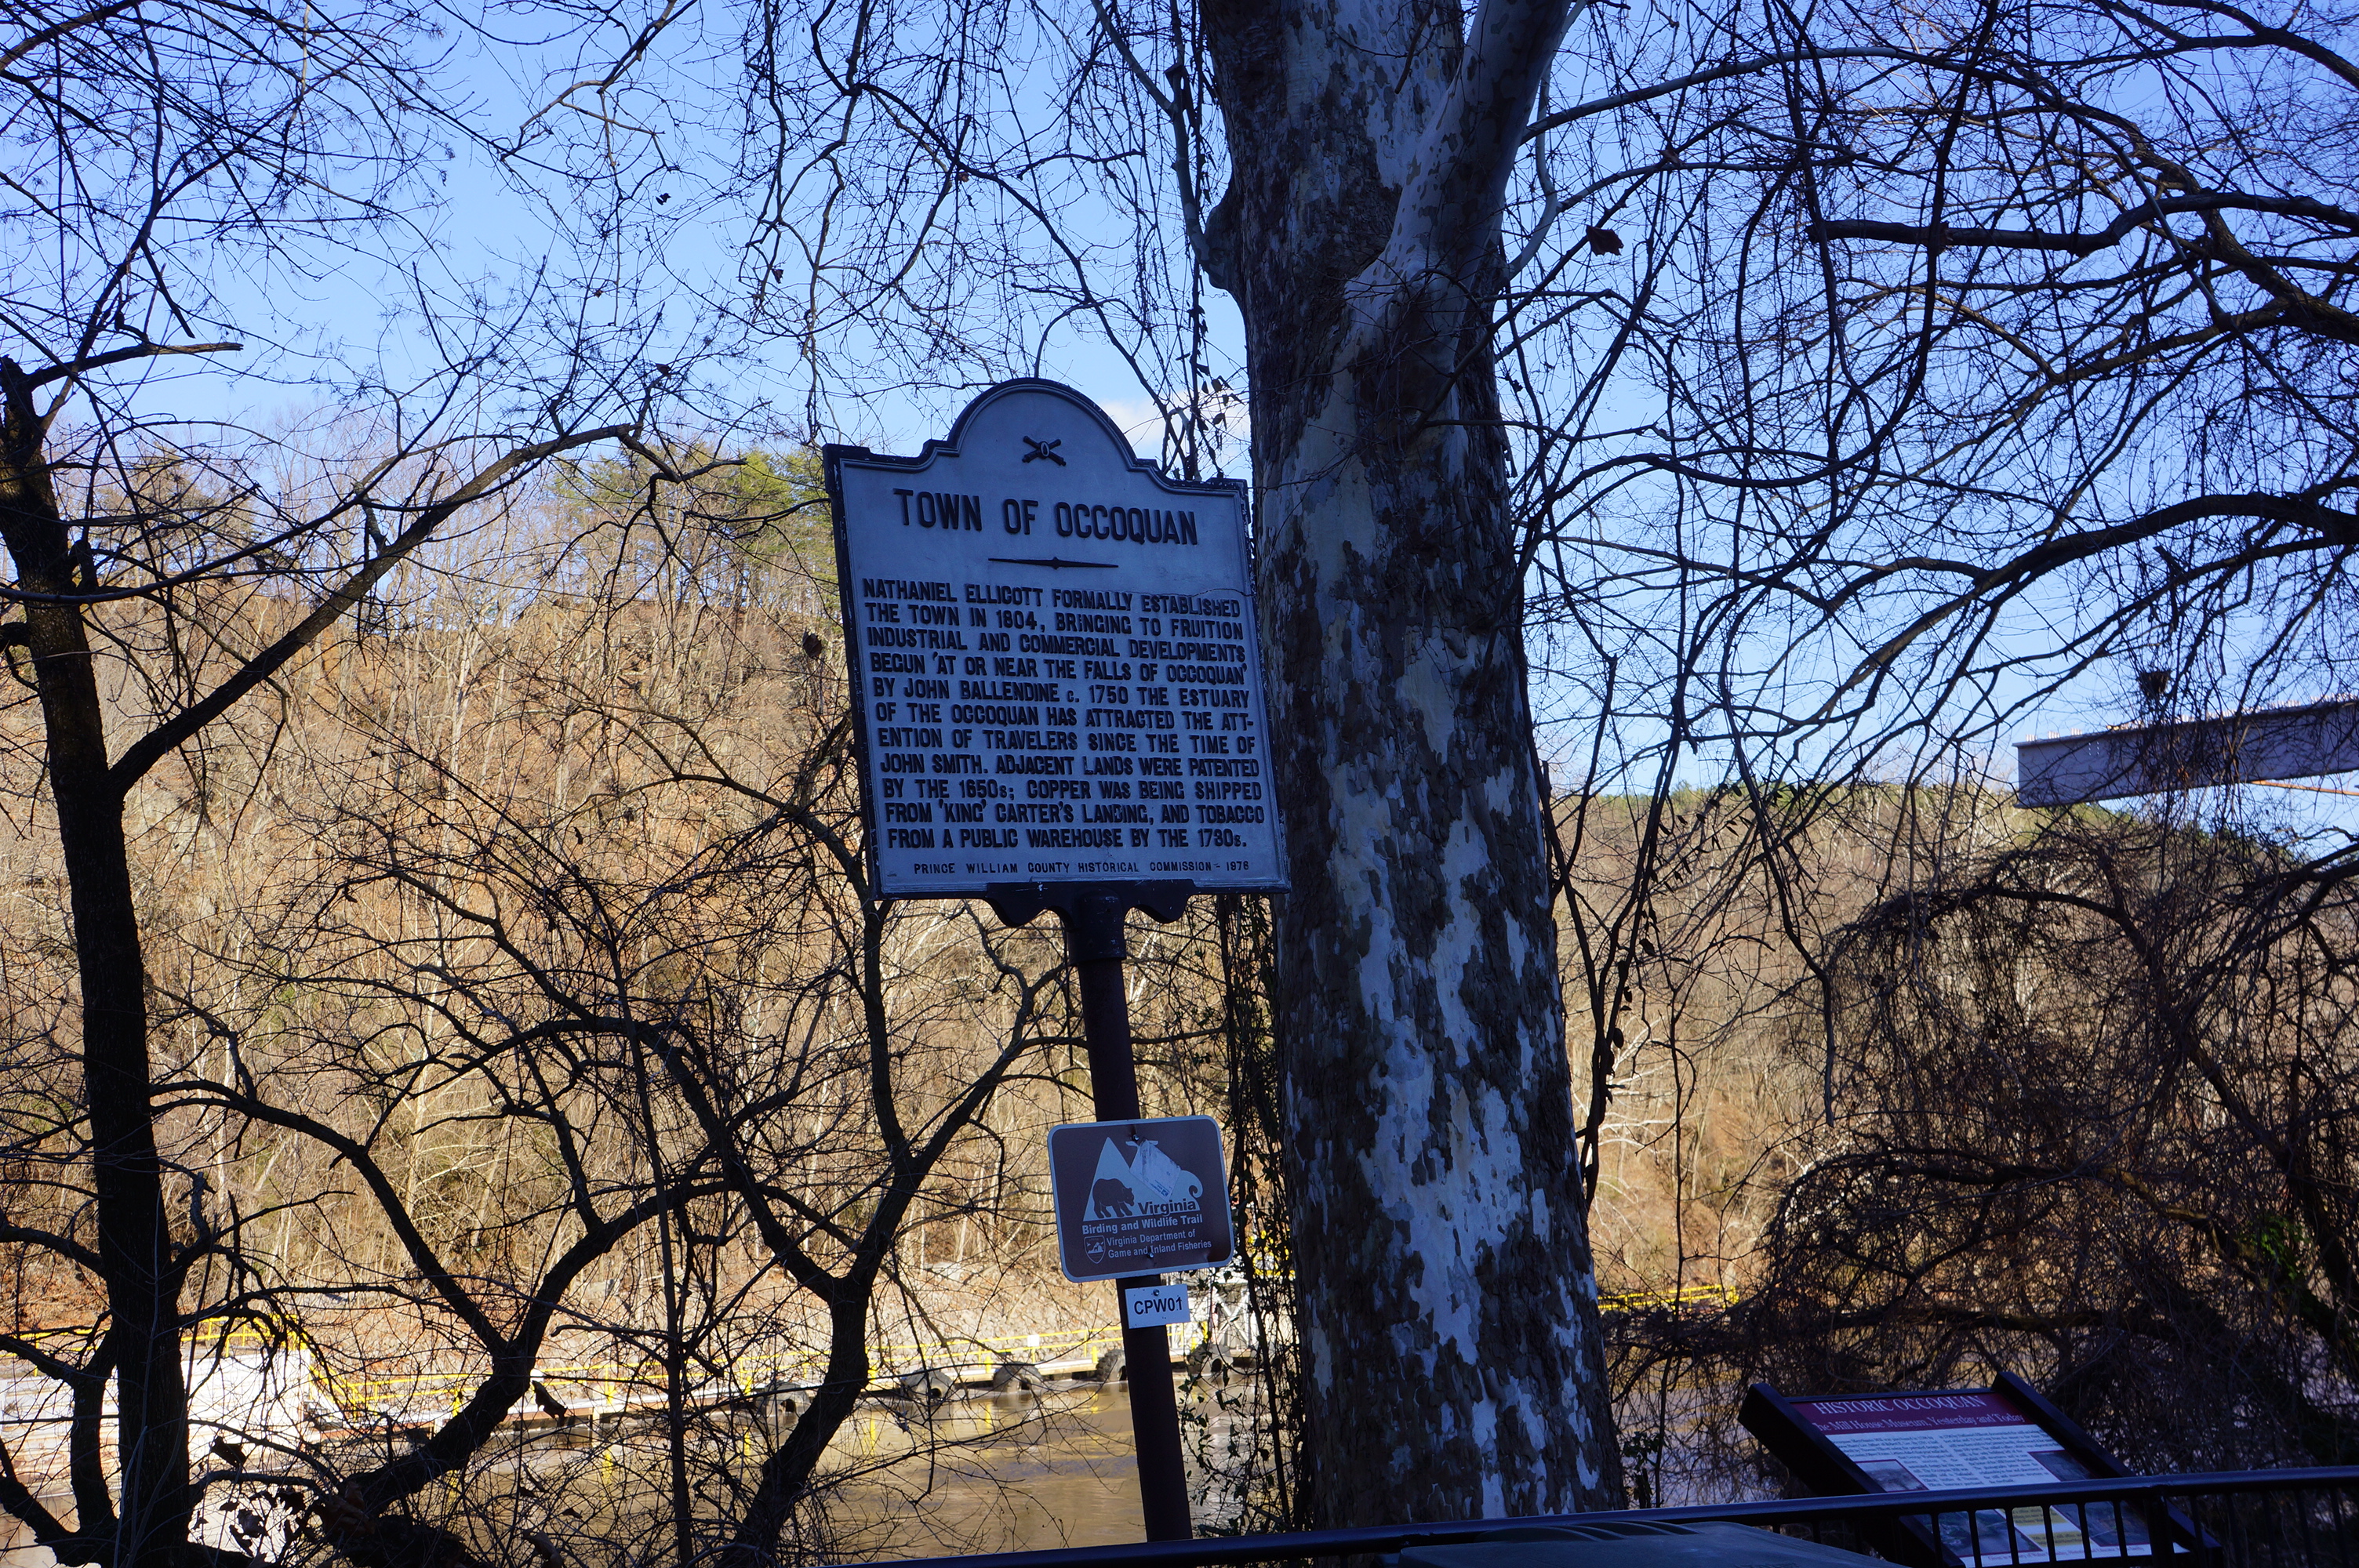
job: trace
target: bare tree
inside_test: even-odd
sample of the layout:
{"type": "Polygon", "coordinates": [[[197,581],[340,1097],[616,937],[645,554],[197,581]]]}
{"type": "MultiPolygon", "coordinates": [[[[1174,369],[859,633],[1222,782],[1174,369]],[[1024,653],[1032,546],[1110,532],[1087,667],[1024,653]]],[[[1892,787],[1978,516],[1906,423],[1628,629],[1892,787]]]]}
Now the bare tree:
{"type": "Polygon", "coordinates": [[[9,1239],[83,1269],[103,1283],[103,1327],[71,1352],[11,1336],[7,1350],[74,1390],[75,1515],[69,1526],[15,1479],[0,1479],[0,1499],[61,1560],[158,1563],[185,1556],[194,1504],[181,1331],[235,1301],[190,1302],[190,1277],[234,1243],[200,1174],[173,1159],[157,1132],[171,1097],[158,1087],[146,941],[128,842],[155,792],[206,787],[200,752],[212,726],[275,682],[401,563],[557,453],[629,431],[614,372],[569,371],[528,394],[515,417],[481,419],[484,355],[496,354],[496,323],[462,323],[477,343],[427,380],[421,403],[380,403],[382,445],[366,459],[332,469],[297,455],[190,442],[161,408],[199,383],[163,378],[188,356],[237,354],[231,320],[281,330],[263,298],[341,238],[385,232],[387,210],[439,132],[423,69],[409,57],[427,36],[408,22],[199,5],[24,9],[11,18],[0,97],[15,146],[4,219],[17,255],[0,304],[0,533],[13,568],[0,643],[38,716],[30,740],[43,776],[11,780],[19,825],[54,836],[76,963],[63,1044],[75,1110],[28,1132],[26,1150],[89,1200],[60,1227],[11,1226],[9,1239]],[[102,1394],[114,1390],[119,1476],[110,1487],[99,1467],[102,1394]],[[223,614],[240,600],[293,607],[271,618],[223,614]]]}
{"type": "Polygon", "coordinates": [[[1538,771],[1525,687],[1522,577],[1490,337],[1507,268],[1501,222],[1509,175],[1572,6],[1486,3],[1464,19],[1415,4],[1284,13],[1209,7],[1204,19],[1230,159],[1230,191],[1206,219],[1211,276],[1239,302],[1251,366],[1261,558],[1293,882],[1277,921],[1288,1133],[1321,1509],[1333,1521],[1571,1509],[1619,1497],[1618,1458],[1604,1400],[1579,1173],[1565,1157],[1572,1130],[1538,771]]]}
{"type": "Polygon", "coordinates": [[[882,4],[822,15],[765,5],[751,29],[763,125],[742,176],[763,217],[747,252],[746,328],[792,337],[811,367],[814,424],[841,389],[897,379],[917,388],[1036,368],[1062,334],[1092,332],[1168,415],[1167,456],[1187,472],[1221,461],[1232,384],[1249,388],[1263,591],[1295,891],[1278,906],[1281,1064],[1319,1516],[1334,1521],[1582,1507],[1617,1497],[1572,1137],[1540,789],[1525,690],[1520,552],[1490,340],[1508,264],[1501,215],[1535,100],[1574,6],[1495,3],[1469,15],[1420,4],[1182,12],[1110,6],[1038,23],[982,5],[943,15],[882,4]],[[1207,284],[1241,311],[1248,373],[1223,369],[1207,284]],[[800,211],[830,217],[788,237],[800,211]]]}
{"type": "MultiPolygon", "coordinates": [[[[1750,1177],[1769,1213],[1734,1305],[1631,1325],[1629,1357],[1676,1380],[1849,1391],[1955,1384],[2006,1368],[2038,1380],[2135,1466],[2157,1469],[2340,1462],[2352,1452],[2349,1212],[2354,1184],[2343,1127],[2351,1099],[2349,857],[2309,859],[2263,842],[2095,811],[2048,823],[1975,791],[1861,790],[1854,827],[1884,827],[1886,886],[1823,949],[1836,1000],[1831,1034],[1815,1007],[1796,1008],[1760,1030],[1807,1076],[1827,1052],[1838,1076],[1829,1120],[1810,1095],[1790,1108],[1786,1160],[1750,1177]]],[[[1822,823],[1810,837],[1822,854],[1878,859],[1843,826],[1822,823]]]]}
{"type": "MultiPolygon", "coordinates": [[[[496,1125],[506,1138],[473,1235],[451,1241],[527,1320],[512,1329],[468,1316],[445,1281],[470,1271],[413,1255],[367,1286],[441,1331],[470,1377],[465,1408],[415,1453],[356,1473],[348,1457],[327,1455],[339,1498],[382,1509],[416,1495],[415,1476],[456,1471],[527,1392],[535,1357],[559,1340],[643,1355],[661,1413],[658,1472],[612,1530],[615,1548],[762,1563],[823,1542],[830,1444],[875,1381],[885,1309],[909,1305],[912,1236],[957,1212],[941,1178],[1009,1087],[1073,1034],[1046,945],[984,930],[962,912],[898,911],[864,897],[844,687],[818,651],[816,495],[756,460],[672,458],[593,467],[570,486],[581,518],[556,557],[573,589],[532,593],[518,614],[478,624],[469,733],[371,725],[369,753],[409,772],[397,810],[378,787],[330,794],[309,835],[332,849],[277,926],[299,939],[259,942],[276,978],[343,999],[274,1045],[279,1083],[321,1074],[384,1084],[375,1097],[426,1107],[439,1126],[496,1125]],[[580,1288],[589,1267],[648,1281],[638,1298],[613,1304],[580,1288]],[[795,1418],[749,1447],[756,1408],[782,1401],[795,1418]]],[[[286,1125],[259,1083],[224,1109],[286,1125]]],[[[312,1138],[364,1162],[361,1141],[321,1127],[312,1138]]],[[[423,1217],[384,1195],[383,1212],[423,1217]]]]}

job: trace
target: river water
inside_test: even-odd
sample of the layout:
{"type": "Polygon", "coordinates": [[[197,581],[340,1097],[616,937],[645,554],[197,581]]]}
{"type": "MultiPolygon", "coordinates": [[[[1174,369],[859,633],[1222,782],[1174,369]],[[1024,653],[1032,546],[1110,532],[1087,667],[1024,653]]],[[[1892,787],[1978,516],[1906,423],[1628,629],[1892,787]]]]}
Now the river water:
{"type": "MultiPolygon", "coordinates": [[[[824,1560],[849,1561],[1118,1543],[1144,1539],[1127,1389],[1082,1382],[1026,1393],[951,1399],[930,1411],[901,1402],[865,1402],[839,1431],[823,1465],[817,1511],[798,1518],[797,1531],[803,1552],[824,1560]]],[[[542,1438],[517,1450],[509,1485],[535,1505],[516,1523],[553,1530],[563,1501],[593,1508],[579,1520],[586,1534],[603,1534],[642,1559],[660,1549],[633,1526],[669,1515],[653,1506],[667,1476],[659,1433],[642,1425],[614,1443],[592,1446],[578,1437],[542,1438]]],[[[1180,1403],[1192,1509],[1199,1526],[1234,1527],[1244,1503],[1262,1404],[1256,1383],[1242,1379],[1219,1388],[1193,1381],[1180,1403]]],[[[750,1478],[770,1437],[749,1424],[710,1430],[702,1460],[730,1459],[712,1445],[736,1444],[734,1473],[750,1478]]]]}
{"type": "MultiPolygon", "coordinates": [[[[864,1402],[839,1432],[825,1461],[825,1499],[816,1513],[799,1518],[796,1531],[807,1554],[841,1561],[1118,1543],[1144,1538],[1126,1386],[1079,1382],[1044,1391],[946,1400],[929,1414],[908,1403],[864,1402]]],[[[472,1534],[462,1517],[495,1535],[527,1530],[565,1541],[579,1561],[665,1558],[666,1444],[653,1422],[592,1442],[582,1432],[503,1438],[464,1487],[420,1497],[421,1509],[472,1534]]],[[[1190,1492],[1199,1525],[1231,1526],[1237,1518],[1261,1406],[1256,1386],[1245,1379],[1217,1390],[1198,1382],[1181,1400],[1183,1447],[1189,1452],[1190,1492]]],[[[744,1421],[700,1429],[694,1470],[749,1480],[774,1433],[744,1421]]],[[[49,1568],[53,1559],[0,1516],[0,1568],[49,1568]]],[[[274,1556],[285,1535],[275,1528],[258,1555],[274,1556]]],[[[71,1498],[47,1487],[49,1505],[65,1512],[71,1498]]]]}
{"type": "MultiPolygon", "coordinates": [[[[1144,1539],[1130,1415],[1125,1388],[1089,1386],[1030,1400],[1003,1395],[947,1403],[921,1434],[914,1425],[897,1428],[889,1412],[856,1413],[834,1446],[850,1469],[888,1459],[883,1467],[843,1481],[831,1523],[856,1557],[876,1559],[954,1552],[979,1552],[1107,1544],[1144,1539]]],[[[1217,1499],[1201,1509],[1209,1517],[1234,1511],[1217,1499]]],[[[1191,1476],[1191,1497],[1203,1490],[1201,1474],[1191,1476]]]]}

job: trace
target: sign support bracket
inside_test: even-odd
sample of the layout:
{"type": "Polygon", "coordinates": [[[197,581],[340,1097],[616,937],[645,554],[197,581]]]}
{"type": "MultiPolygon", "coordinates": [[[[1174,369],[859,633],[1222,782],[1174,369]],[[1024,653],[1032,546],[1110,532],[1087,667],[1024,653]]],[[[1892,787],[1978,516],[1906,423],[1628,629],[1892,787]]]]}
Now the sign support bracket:
{"type": "MultiPolygon", "coordinates": [[[[1131,907],[1142,908],[1161,924],[1178,920],[1195,889],[1191,881],[991,884],[984,896],[1006,925],[1023,926],[1049,908],[1059,912],[1066,935],[1068,957],[1076,972],[1097,1120],[1136,1120],[1141,1111],[1124,974],[1126,915],[1131,907]]],[[[1192,1534],[1168,1335],[1164,1325],[1133,1326],[1119,1305],[1146,1535],[1148,1541],[1185,1541],[1192,1534]]],[[[1125,1302],[1127,1290],[1160,1283],[1156,1276],[1116,1280],[1117,1303],[1125,1302]]]]}

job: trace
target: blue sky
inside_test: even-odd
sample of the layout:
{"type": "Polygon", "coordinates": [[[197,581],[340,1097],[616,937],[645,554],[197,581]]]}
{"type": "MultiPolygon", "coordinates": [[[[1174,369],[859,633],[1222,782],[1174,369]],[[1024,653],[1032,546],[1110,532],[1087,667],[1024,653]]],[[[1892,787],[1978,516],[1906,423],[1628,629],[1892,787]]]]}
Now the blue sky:
{"type": "MultiPolygon", "coordinates": [[[[741,80],[732,13],[687,9],[614,92],[561,91],[603,73],[647,16],[576,30],[563,13],[519,7],[496,14],[500,38],[452,27],[443,80],[465,125],[421,163],[417,201],[360,244],[311,249],[305,267],[216,273],[221,312],[251,346],[216,367],[176,364],[149,377],[139,396],[147,412],[266,426],[310,418],[346,399],[382,404],[428,383],[451,359],[453,331],[489,341],[482,321],[505,322],[507,362],[483,378],[521,398],[534,355],[580,341],[672,370],[665,410],[679,427],[772,445],[810,435],[906,451],[944,430],[974,385],[995,374],[1041,373],[1071,384],[1106,406],[1148,456],[1159,444],[1151,405],[1114,343],[1079,315],[943,357],[940,374],[813,375],[792,336],[731,319],[745,297],[752,208],[730,130],[741,121],[741,80]]],[[[2117,719],[2127,673],[2104,665],[2045,697],[1980,753],[1979,764],[2011,774],[2011,741],[2030,732],[2084,728],[2117,719]]],[[[1071,65],[1056,39],[1033,38],[1026,68],[1003,73],[1010,121],[1055,118],[1048,91],[1071,65]]],[[[2345,797],[2248,791],[2235,805],[2298,830],[2350,818],[2345,797]]],[[[1543,746],[1569,762],[1588,745],[1580,691],[1546,683],[1535,696],[1553,738],[1543,746]]],[[[1205,289],[1206,337],[1214,370],[1241,384],[1242,332],[1227,296],[1205,289]]],[[[810,284],[788,244],[772,275],[781,297],[810,284]]],[[[2028,638],[2070,607],[2031,600],[2017,634],[2028,638]]],[[[1125,220],[1082,207],[1060,214],[1079,232],[1125,220]]],[[[1241,430],[1220,452],[1219,471],[1247,473],[1241,430]]],[[[1633,718],[1616,744],[1643,752],[1648,724],[1633,718]]],[[[1710,776],[1722,760],[1709,754],[1680,769],[1683,777],[1710,776]]],[[[828,348],[856,362],[864,345],[847,339],[828,348]]],[[[1994,695],[2010,704],[2029,694],[2002,687],[1994,695]]]]}

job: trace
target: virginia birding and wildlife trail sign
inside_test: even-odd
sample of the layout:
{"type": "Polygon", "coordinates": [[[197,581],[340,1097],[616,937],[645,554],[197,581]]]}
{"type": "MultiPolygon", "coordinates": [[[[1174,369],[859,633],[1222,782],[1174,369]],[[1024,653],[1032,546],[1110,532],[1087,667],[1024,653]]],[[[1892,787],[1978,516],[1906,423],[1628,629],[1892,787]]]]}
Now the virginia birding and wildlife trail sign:
{"type": "Polygon", "coordinates": [[[1218,1266],[1234,1255],[1233,1224],[1225,1189],[1225,1164],[1218,1125],[1208,1116],[1060,1125],[1049,1131],[1049,1149],[1060,1267],[1068,1278],[1079,1282],[1218,1266]]]}
{"type": "Polygon", "coordinates": [[[1187,1539],[1190,1528],[1165,1323],[1185,1320],[1184,1292],[1163,1284],[1162,1271],[1223,1261],[1234,1249],[1217,1130],[1207,1118],[1142,1119],[1122,971],[1130,908],[1172,922],[1195,891],[1284,888],[1279,807],[1272,793],[1244,484],[1174,481],[1141,459],[1095,403],[1056,383],[1027,378],[988,388],[915,458],[831,444],[822,454],[836,529],[839,579],[860,742],[866,853],[875,899],[982,895],[1012,925],[1057,910],[1076,974],[1097,1117],[1084,1203],[1105,1270],[1074,1276],[1117,1281],[1147,1535],[1152,1540],[1187,1539]],[[1097,1173],[1110,1148],[1125,1174],[1102,1178],[1127,1192],[1129,1214],[1097,1173]]]}

